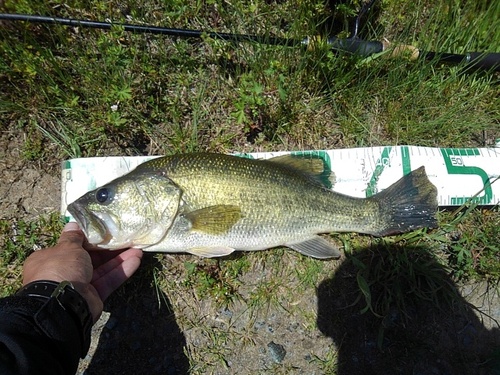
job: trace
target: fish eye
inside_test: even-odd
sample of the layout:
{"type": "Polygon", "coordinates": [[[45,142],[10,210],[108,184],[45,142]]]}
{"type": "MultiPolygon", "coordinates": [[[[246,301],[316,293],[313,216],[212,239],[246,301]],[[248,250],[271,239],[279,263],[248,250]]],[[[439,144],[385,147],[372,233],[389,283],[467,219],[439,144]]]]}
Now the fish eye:
{"type": "Polygon", "coordinates": [[[99,203],[104,204],[109,204],[112,200],[113,196],[113,192],[112,189],[104,187],[96,191],[95,196],[96,199],[99,203]]]}

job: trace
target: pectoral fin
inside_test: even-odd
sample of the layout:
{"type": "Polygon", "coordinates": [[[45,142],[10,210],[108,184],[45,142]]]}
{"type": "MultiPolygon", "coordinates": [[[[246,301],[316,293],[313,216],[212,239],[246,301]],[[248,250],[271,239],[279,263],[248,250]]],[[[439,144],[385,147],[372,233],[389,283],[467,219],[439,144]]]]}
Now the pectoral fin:
{"type": "Polygon", "coordinates": [[[186,252],[199,256],[208,258],[225,256],[230,254],[235,251],[235,249],[230,247],[224,247],[220,246],[222,247],[202,247],[187,249],[186,252]]]}
{"type": "Polygon", "coordinates": [[[223,234],[230,230],[242,216],[240,207],[233,205],[215,205],[217,206],[212,206],[186,213],[185,217],[190,221],[192,230],[198,231],[214,235],[223,234]]]}
{"type": "Polygon", "coordinates": [[[337,259],[340,258],[341,254],[337,247],[336,247],[321,237],[315,236],[299,243],[291,244],[286,244],[286,246],[291,248],[303,254],[314,258],[323,259],[333,258],[337,259]]]}

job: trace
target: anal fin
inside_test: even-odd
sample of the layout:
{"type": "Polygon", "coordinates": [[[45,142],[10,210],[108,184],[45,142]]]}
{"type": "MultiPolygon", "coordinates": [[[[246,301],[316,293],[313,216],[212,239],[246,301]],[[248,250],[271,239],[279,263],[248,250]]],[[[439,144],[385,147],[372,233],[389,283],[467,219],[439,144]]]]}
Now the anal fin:
{"type": "Polygon", "coordinates": [[[319,259],[340,258],[341,254],[338,248],[319,236],[315,236],[299,243],[290,244],[286,244],[286,246],[304,255],[319,259]]]}
{"type": "Polygon", "coordinates": [[[230,247],[218,246],[216,247],[200,247],[187,249],[186,252],[195,255],[208,258],[219,257],[225,256],[230,254],[235,251],[235,249],[230,247]]]}

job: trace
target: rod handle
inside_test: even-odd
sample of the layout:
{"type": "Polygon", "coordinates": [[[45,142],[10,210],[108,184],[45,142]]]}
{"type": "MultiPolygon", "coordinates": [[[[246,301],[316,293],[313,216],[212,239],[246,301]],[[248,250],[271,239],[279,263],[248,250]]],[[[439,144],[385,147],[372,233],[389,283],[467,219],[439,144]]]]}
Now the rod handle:
{"type": "Polygon", "coordinates": [[[367,57],[372,55],[383,51],[383,44],[378,41],[367,41],[360,39],[356,38],[340,39],[335,37],[331,37],[327,39],[328,45],[334,50],[347,52],[363,57],[367,57]]]}

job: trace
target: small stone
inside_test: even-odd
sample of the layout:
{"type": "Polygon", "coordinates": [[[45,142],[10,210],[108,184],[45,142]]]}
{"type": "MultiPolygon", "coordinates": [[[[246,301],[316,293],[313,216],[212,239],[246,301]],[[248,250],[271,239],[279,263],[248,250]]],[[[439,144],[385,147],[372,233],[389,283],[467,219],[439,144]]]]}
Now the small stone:
{"type": "Polygon", "coordinates": [[[283,345],[274,343],[272,340],[267,346],[268,347],[270,356],[274,362],[280,364],[283,360],[286,354],[286,351],[283,345]]]}
{"type": "Polygon", "coordinates": [[[254,329],[258,330],[262,328],[263,326],[264,328],[265,322],[263,321],[256,321],[254,324],[254,329]]]}
{"type": "Polygon", "coordinates": [[[225,318],[229,319],[232,318],[233,314],[234,313],[230,310],[226,308],[220,311],[220,315],[225,318]]]}
{"type": "Polygon", "coordinates": [[[305,350],[309,350],[313,348],[314,347],[314,343],[312,341],[308,340],[303,340],[302,344],[302,348],[307,349],[305,350]]]}

